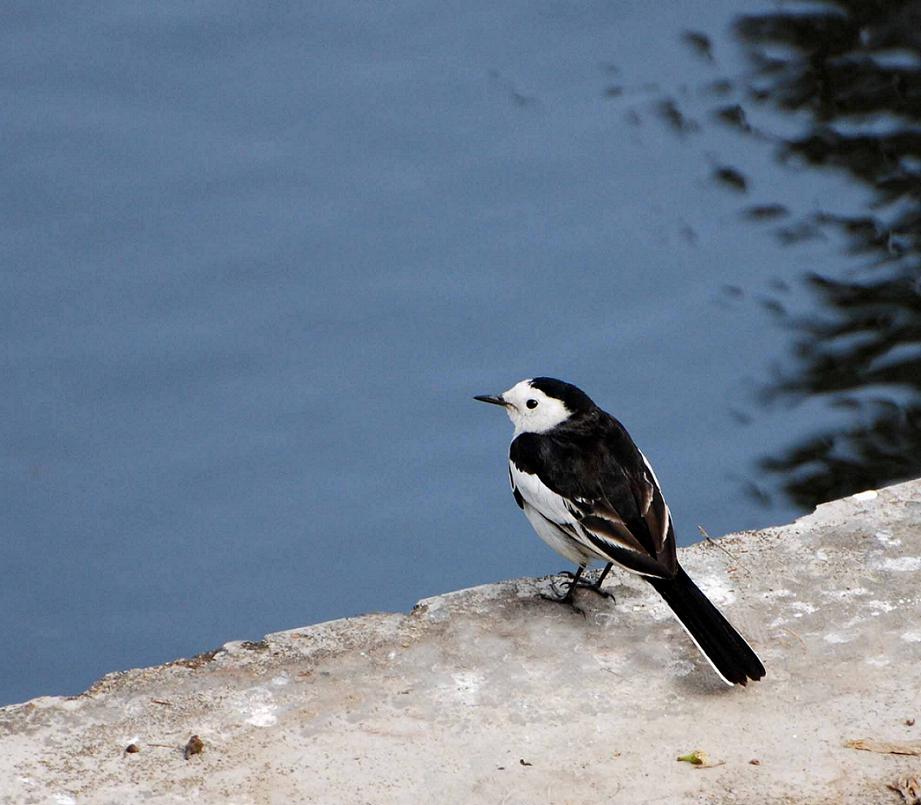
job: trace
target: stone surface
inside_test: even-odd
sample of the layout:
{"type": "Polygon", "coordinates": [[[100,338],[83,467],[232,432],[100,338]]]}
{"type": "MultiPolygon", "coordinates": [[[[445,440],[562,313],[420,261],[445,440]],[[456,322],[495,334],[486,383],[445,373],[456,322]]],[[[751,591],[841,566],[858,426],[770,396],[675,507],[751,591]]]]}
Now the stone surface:
{"type": "Polygon", "coordinates": [[[231,643],[197,658],[107,676],[78,698],[44,698],[0,709],[0,801],[68,803],[186,802],[488,803],[581,802],[899,803],[899,795],[886,787],[906,774],[921,775],[921,757],[861,752],[843,745],[854,738],[921,744],[921,480],[827,504],[790,526],[736,535],[681,551],[681,560],[694,578],[751,641],[767,667],[768,677],[743,689],[724,687],[644,582],[622,573],[609,582],[616,604],[583,591],[579,597],[587,618],[537,596],[549,580],[520,580],[424,599],[410,614],[373,614],[270,635],[259,643],[231,643]],[[675,758],[702,749],[717,766],[697,769],[675,758]],[[187,750],[193,734],[204,744],[200,753],[187,750]]]}

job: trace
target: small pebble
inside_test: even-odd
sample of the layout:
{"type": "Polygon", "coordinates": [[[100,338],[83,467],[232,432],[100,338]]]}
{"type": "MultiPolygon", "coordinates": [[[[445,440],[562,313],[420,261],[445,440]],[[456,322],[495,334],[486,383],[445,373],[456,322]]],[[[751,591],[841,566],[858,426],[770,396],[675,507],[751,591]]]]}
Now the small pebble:
{"type": "Polygon", "coordinates": [[[140,747],[134,743],[130,743],[125,749],[125,753],[136,753],[140,751],[140,747]]]}
{"type": "Polygon", "coordinates": [[[761,761],[758,759],[751,759],[749,762],[750,765],[754,765],[756,766],[761,764],[761,761]]]}
{"type": "Polygon", "coordinates": [[[192,735],[184,748],[184,756],[187,761],[192,755],[201,754],[204,748],[204,743],[198,735],[192,735]]]}

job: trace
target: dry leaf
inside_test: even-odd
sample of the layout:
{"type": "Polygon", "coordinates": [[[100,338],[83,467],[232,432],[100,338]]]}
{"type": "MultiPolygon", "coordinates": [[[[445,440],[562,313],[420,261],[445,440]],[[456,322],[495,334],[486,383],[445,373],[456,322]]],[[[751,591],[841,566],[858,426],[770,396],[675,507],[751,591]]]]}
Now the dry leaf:
{"type": "Polygon", "coordinates": [[[850,748],[877,753],[902,755],[921,756],[921,744],[915,743],[911,744],[880,741],[868,738],[847,741],[844,745],[850,748]]]}
{"type": "Polygon", "coordinates": [[[888,788],[899,793],[903,798],[905,805],[921,805],[921,782],[915,777],[906,777],[901,778],[897,783],[887,785],[888,788]]]}

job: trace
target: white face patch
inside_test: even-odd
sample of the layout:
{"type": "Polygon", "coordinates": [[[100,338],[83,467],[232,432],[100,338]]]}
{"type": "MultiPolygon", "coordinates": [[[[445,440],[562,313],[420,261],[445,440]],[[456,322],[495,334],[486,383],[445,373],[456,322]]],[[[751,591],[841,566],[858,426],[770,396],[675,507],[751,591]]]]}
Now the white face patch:
{"type": "Polygon", "coordinates": [[[565,421],[571,414],[561,400],[549,397],[542,391],[531,386],[529,379],[520,382],[502,394],[502,398],[507,402],[506,411],[514,426],[516,436],[522,433],[541,433],[549,430],[565,421]]]}

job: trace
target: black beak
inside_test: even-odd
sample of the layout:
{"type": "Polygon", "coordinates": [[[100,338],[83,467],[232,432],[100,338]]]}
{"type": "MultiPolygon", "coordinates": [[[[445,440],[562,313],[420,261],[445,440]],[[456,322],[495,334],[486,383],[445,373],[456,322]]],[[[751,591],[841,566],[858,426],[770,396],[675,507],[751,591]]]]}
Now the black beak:
{"type": "Polygon", "coordinates": [[[506,407],[508,404],[501,395],[477,395],[473,399],[480,401],[506,407]]]}

